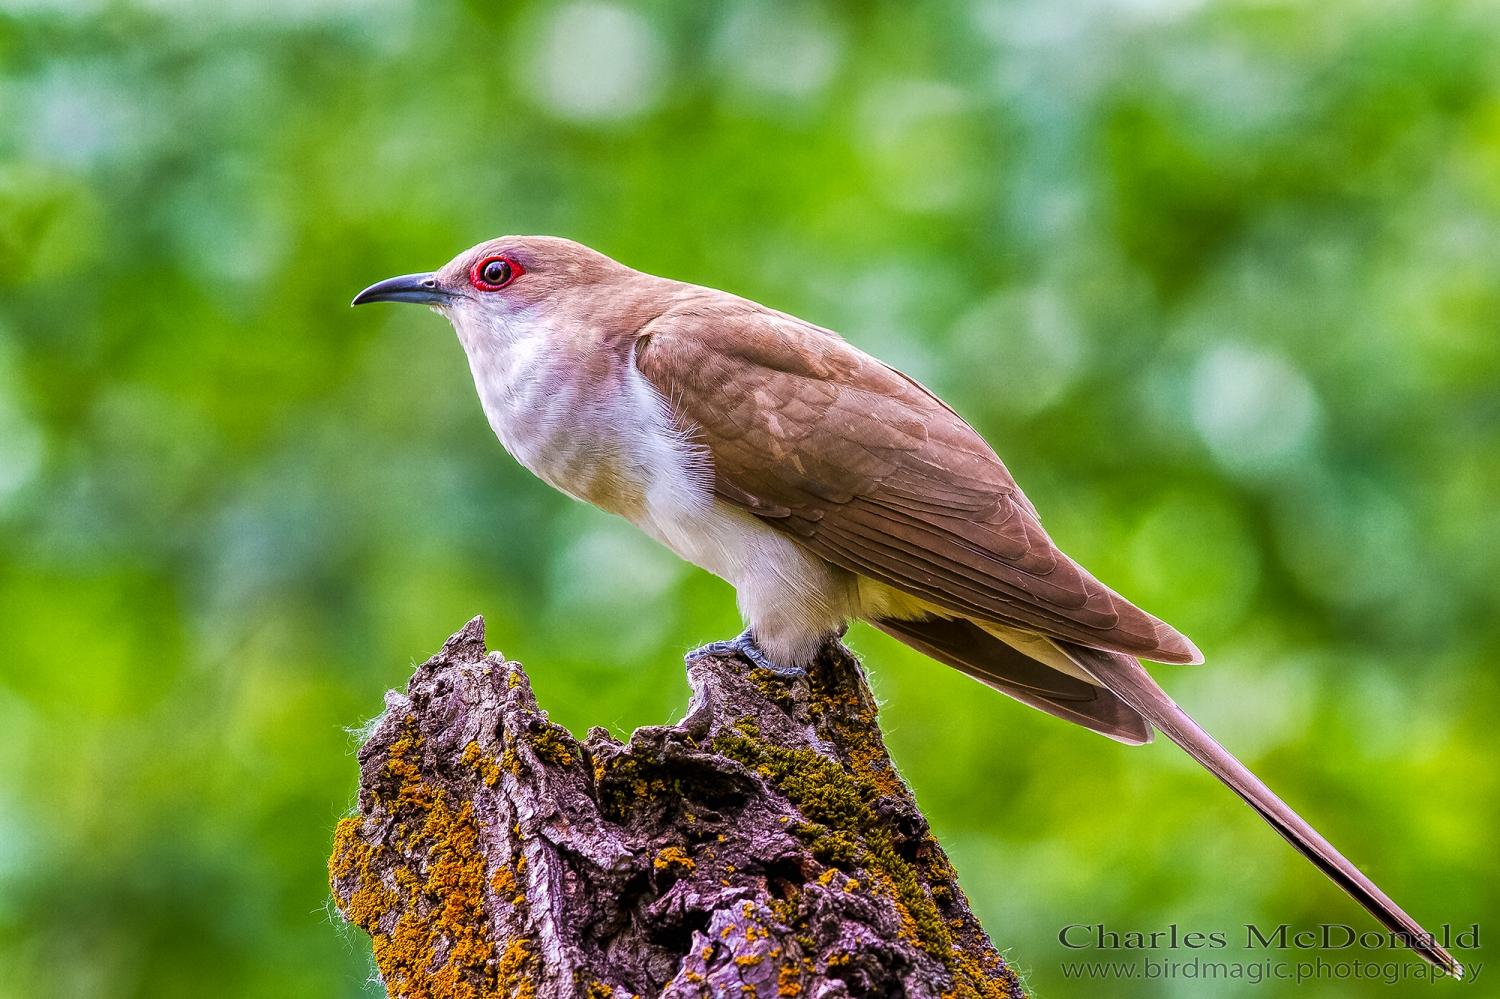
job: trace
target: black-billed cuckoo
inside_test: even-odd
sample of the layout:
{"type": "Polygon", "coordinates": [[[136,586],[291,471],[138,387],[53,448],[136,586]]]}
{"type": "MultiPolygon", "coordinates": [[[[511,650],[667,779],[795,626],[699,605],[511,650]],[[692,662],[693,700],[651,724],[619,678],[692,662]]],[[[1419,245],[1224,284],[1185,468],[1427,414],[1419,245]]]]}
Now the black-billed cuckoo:
{"type": "Polygon", "coordinates": [[[507,451],[551,486],[627,519],[680,556],[733,584],[748,630],[731,645],[761,666],[794,674],[856,618],[1026,704],[1131,745],[1150,742],[1156,727],[1217,776],[1313,863],[1421,956],[1456,977],[1464,970],[1432,937],[1173,702],[1138,662],[1201,663],[1204,657],[1185,636],[1105,587],[1052,543],[1034,509],[990,446],[956,413],[920,384],[824,329],[728,293],[647,275],[571,241],[548,237],[503,237],[465,251],[437,272],[392,277],[360,292],[353,304],[385,301],[426,303],[451,321],[468,357],[484,413],[507,451]]]}

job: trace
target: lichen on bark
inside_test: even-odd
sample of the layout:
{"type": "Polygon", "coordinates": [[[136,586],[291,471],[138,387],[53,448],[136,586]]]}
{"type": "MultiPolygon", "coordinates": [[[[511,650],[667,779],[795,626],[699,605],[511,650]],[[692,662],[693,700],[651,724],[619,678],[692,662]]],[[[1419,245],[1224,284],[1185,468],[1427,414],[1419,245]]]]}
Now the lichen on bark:
{"type": "Polygon", "coordinates": [[[598,727],[579,741],[540,710],[521,666],[485,649],[482,618],[472,620],[414,673],[405,694],[388,692],[385,712],[362,749],[358,813],[339,823],[329,868],[335,902],[343,916],[369,933],[381,978],[393,999],[708,999],[840,999],[1012,999],[1024,993],[972,914],[950,864],[884,749],[873,700],[857,660],[840,646],[829,646],[803,678],[787,681],[730,655],[696,656],[687,665],[694,693],[686,719],[676,725],[640,728],[623,744],[598,727]]]}

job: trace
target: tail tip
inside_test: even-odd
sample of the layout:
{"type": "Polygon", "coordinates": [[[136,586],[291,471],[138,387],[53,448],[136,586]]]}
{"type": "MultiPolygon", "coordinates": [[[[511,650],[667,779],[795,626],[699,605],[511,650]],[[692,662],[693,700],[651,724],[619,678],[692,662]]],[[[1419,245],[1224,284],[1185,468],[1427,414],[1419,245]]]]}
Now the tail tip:
{"type": "Polygon", "coordinates": [[[1465,975],[1466,969],[1463,963],[1458,960],[1444,948],[1433,942],[1429,946],[1416,948],[1421,956],[1449,976],[1456,980],[1462,980],[1465,975]]]}

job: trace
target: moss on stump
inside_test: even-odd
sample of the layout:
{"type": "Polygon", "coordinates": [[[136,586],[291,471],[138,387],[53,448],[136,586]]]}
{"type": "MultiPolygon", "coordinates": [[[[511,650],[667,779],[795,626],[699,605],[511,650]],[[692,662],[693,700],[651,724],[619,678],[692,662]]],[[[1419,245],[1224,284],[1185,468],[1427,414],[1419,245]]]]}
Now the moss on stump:
{"type": "Polygon", "coordinates": [[[805,678],[785,681],[731,655],[694,658],[687,666],[695,697],[679,725],[639,728],[625,744],[596,727],[581,743],[539,709],[521,665],[485,651],[482,619],[476,617],[415,672],[405,694],[388,693],[386,712],[361,750],[359,813],[339,823],[329,867],[334,897],[344,917],[370,934],[380,975],[392,999],[624,999],[635,997],[1004,999],[1022,996],[1020,985],[975,919],[946,857],[884,750],[872,697],[856,660],[840,646],[827,649],[805,678]]]}

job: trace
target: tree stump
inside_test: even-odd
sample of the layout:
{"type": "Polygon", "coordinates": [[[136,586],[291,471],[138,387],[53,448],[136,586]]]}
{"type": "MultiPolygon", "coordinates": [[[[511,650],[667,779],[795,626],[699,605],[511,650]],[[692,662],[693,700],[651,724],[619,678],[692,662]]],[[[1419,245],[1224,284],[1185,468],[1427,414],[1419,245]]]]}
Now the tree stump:
{"type": "Polygon", "coordinates": [[[856,659],[840,646],[830,646],[804,677],[789,681],[729,655],[696,656],[687,663],[693,695],[688,716],[678,725],[640,728],[623,744],[597,726],[580,742],[539,708],[521,665],[485,651],[483,619],[476,617],[415,672],[404,695],[394,691],[361,751],[358,814],[339,823],[329,870],[340,913],[372,936],[375,961],[390,996],[402,999],[621,999],[641,997],[1000,999],[1024,992],[972,914],[949,862],[884,749],[873,698],[856,659]]]}

